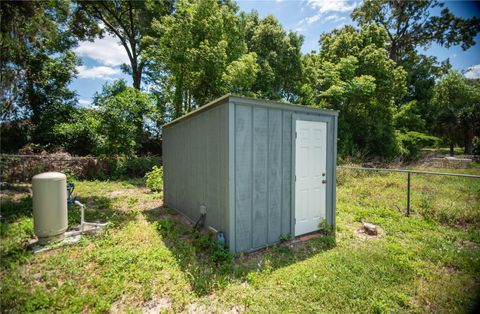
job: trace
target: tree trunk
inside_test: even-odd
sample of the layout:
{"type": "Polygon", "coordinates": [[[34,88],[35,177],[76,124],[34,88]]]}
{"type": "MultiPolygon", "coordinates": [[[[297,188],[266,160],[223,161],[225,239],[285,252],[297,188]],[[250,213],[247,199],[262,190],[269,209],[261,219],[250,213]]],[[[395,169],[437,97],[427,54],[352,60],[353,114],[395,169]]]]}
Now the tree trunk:
{"type": "Polygon", "coordinates": [[[141,81],[142,71],[143,70],[139,69],[138,65],[136,65],[132,64],[132,71],[133,87],[138,90],[140,90],[141,85],[141,81]]]}
{"type": "Polygon", "coordinates": [[[464,144],[464,154],[467,155],[472,155],[472,143],[474,135],[474,131],[472,127],[467,127],[467,130],[465,131],[464,144]]]}
{"type": "Polygon", "coordinates": [[[174,119],[180,117],[182,113],[183,97],[183,90],[182,92],[183,86],[183,79],[181,75],[180,76],[176,78],[175,90],[174,95],[173,106],[174,104],[174,112],[173,117],[174,119]]]}
{"type": "Polygon", "coordinates": [[[454,155],[454,142],[452,141],[450,141],[450,156],[453,157],[454,155]]]}

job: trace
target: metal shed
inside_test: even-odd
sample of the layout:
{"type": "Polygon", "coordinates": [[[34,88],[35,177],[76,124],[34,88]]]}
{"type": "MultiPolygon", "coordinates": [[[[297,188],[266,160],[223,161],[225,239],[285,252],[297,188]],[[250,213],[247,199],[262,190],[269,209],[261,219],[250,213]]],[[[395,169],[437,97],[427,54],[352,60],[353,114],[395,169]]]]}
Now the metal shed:
{"type": "Polygon", "coordinates": [[[207,210],[205,225],[223,232],[229,249],[236,253],[252,251],[279,242],[282,236],[297,236],[315,231],[324,219],[329,225],[335,226],[335,204],[337,133],[338,112],[276,102],[226,95],[194,111],[163,126],[164,201],[167,206],[178,211],[194,221],[200,217],[200,207],[205,206],[207,210]]]}

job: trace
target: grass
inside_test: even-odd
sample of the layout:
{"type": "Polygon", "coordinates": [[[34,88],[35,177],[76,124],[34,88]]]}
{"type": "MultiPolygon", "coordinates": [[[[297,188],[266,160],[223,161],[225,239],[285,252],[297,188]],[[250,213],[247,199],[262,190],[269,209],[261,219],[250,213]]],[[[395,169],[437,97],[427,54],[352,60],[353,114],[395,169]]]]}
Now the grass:
{"type": "MultiPolygon", "coordinates": [[[[33,256],[26,245],[33,232],[29,186],[7,186],[2,190],[1,255],[1,312],[83,312],[131,311],[198,312],[334,312],[341,313],[362,312],[463,313],[472,308],[480,286],[480,180],[426,176],[412,176],[412,217],[404,217],[406,180],[403,174],[375,174],[340,170],[338,176],[336,237],[319,237],[300,244],[285,243],[233,259],[223,255],[221,263],[208,235],[192,231],[191,226],[179,215],[167,208],[161,208],[162,194],[148,192],[142,180],[106,182],[77,182],[76,189],[81,201],[87,204],[86,221],[106,220],[112,223],[102,234],[85,236],[80,243],[33,256]],[[367,238],[356,232],[364,221],[375,223],[382,229],[378,238],[367,238]]],[[[78,209],[69,211],[70,226],[79,221],[78,209]]],[[[478,168],[463,171],[479,174],[478,168]]]]}

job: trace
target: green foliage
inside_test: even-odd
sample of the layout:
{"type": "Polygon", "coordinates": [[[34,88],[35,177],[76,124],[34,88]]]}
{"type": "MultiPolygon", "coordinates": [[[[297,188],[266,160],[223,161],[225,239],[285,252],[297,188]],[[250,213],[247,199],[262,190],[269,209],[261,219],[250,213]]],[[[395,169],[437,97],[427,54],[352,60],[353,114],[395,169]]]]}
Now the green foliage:
{"type": "Polygon", "coordinates": [[[288,234],[281,234],[280,237],[280,242],[282,242],[282,243],[290,241],[292,239],[292,235],[290,233],[288,234]]]}
{"type": "Polygon", "coordinates": [[[14,153],[23,147],[27,143],[31,142],[31,134],[32,124],[27,121],[17,120],[12,121],[3,121],[0,126],[1,133],[0,136],[0,149],[1,153],[14,153]]]}
{"type": "Polygon", "coordinates": [[[107,158],[106,160],[108,164],[109,172],[109,176],[114,179],[144,177],[146,173],[150,171],[155,165],[161,164],[161,157],[155,156],[142,156],[140,157],[127,157],[107,158]]]}
{"type": "Polygon", "coordinates": [[[333,236],[335,235],[335,231],[332,225],[329,224],[326,219],[322,219],[318,226],[320,233],[321,233],[326,236],[333,236]]]}
{"type": "Polygon", "coordinates": [[[455,15],[439,0],[409,1],[366,0],[354,10],[351,16],[354,21],[358,22],[361,27],[366,27],[372,22],[384,29],[388,35],[387,42],[388,56],[407,72],[407,93],[403,99],[398,99],[397,104],[413,101],[417,101],[418,105],[415,115],[419,115],[426,123],[427,130],[414,128],[407,131],[430,132],[435,130],[434,126],[437,113],[434,107],[430,105],[434,92],[435,81],[447,72],[451,67],[448,59],[439,63],[436,57],[419,54],[422,48],[428,48],[433,43],[446,47],[459,46],[466,50],[475,45],[475,38],[480,30],[480,25],[478,17],[465,18],[455,15]]]}
{"type": "MultiPolygon", "coordinates": [[[[169,94],[166,100],[173,104],[172,115],[175,118],[225,93],[225,82],[221,79],[225,75],[227,85],[235,82],[230,75],[234,71],[238,74],[250,75],[256,71],[251,64],[253,54],[248,57],[240,58],[246,51],[238,16],[236,14],[237,7],[232,2],[223,3],[213,0],[203,0],[201,1],[178,1],[174,14],[163,18],[155,19],[152,25],[154,36],[144,39],[148,46],[147,54],[151,61],[152,68],[151,77],[169,94]],[[245,67],[241,64],[246,62],[245,67]]],[[[242,85],[248,82],[248,78],[236,78],[238,82],[242,85]]],[[[240,90],[246,86],[239,86],[240,90]]]]}
{"type": "Polygon", "coordinates": [[[72,123],[63,123],[55,125],[55,133],[62,138],[62,143],[67,150],[81,154],[92,153],[98,156],[134,156],[139,149],[144,136],[145,125],[149,119],[155,119],[156,115],[155,105],[151,96],[126,85],[126,81],[120,80],[110,84],[104,85],[102,92],[95,95],[94,102],[95,109],[84,109],[77,112],[72,123]]]}
{"type": "Polygon", "coordinates": [[[426,125],[425,121],[420,113],[417,102],[416,100],[403,104],[395,113],[393,117],[394,125],[395,129],[404,132],[412,131],[421,132],[425,131],[426,125]]]}
{"type": "Polygon", "coordinates": [[[445,4],[435,0],[414,1],[365,0],[363,4],[354,10],[351,18],[362,26],[366,26],[373,22],[382,27],[388,34],[390,44],[388,49],[390,57],[395,61],[405,60],[414,49],[422,47],[428,47],[434,42],[448,48],[455,45],[459,45],[465,50],[469,48],[475,44],[475,36],[480,30],[480,26],[479,19],[475,16],[471,18],[463,18],[456,16],[447,8],[443,8],[445,4]],[[439,15],[435,15],[431,14],[432,10],[442,8],[439,15]]]}
{"type": "Polygon", "coordinates": [[[245,26],[245,41],[249,50],[247,51],[256,53],[259,70],[255,82],[251,88],[251,92],[258,97],[276,100],[283,99],[292,102],[297,102],[298,90],[301,80],[302,73],[301,54],[301,46],[303,43],[303,37],[293,32],[286,32],[278,21],[274,16],[268,16],[263,19],[259,17],[257,11],[250,14],[241,13],[241,17],[245,26]]]}
{"type": "Polygon", "coordinates": [[[359,30],[349,26],[322,35],[320,52],[306,55],[303,60],[304,76],[301,104],[317,107],[324,107],[341,111],[339,122],[339,154],[345,156],[351,156],[360,151],[367,157],[392,158],[399,152],[394,136],[393,117],[394,101],[401,98],[405,92],[405,72],[390,59],[385,48],[387,35],[382,28],[371,24],[359,30]]]}
{"type": "Polygon", "coordinates": [[[473,139],[472,144],[472,154],[475,155],[480,155],[480,138],[479,136],[475,136],[473,139]]]}
{"type": "Polygon", "coordinates": [[[146,180],[146,185],[150,190],[158,192],[163,190],[163,167],[161,167],[153,166],[152,170],[149,172],[147,172],[145,176],[146,180]]]}
{"type": "Polygon", "coordinates": [[[441,79],[435,87],[432,101],[432,105],[435,109],[436,114],[434,122],[434,129],[438,135],[442,137],[450,146],[452,153],[455,143],[465,147],[465,153],[469,154],[471,152],[473,136],[480,131],[480,84],[477,82],[470,82],[462,75],[455,71],[451,71],[441,79]]]}
{"type": "MultiPolygon", "coordinates": [[[[321,237],[290,245],[278,245],[222,262],[216,262],[214,248],[216,244],[210,235],[195,232],[173,211],[166,208],[158,209],[158,197],[144,189],[141,180],[117,181],[76,181],[76,190],[82,202],[88,203],[87,221],[110,221],[110,226],[101,234],[84,236],[80,243],[33,256],[25,244],[33,235],[30,192],[26,186],[2,186],[2,218],[0,222],[2,295],[0,299],[2,310],[11,312],[60,311],[66,312],[103,311],[137,312],[156,304],[166,304],[172,312],[181,312],[193,306],[205,312],[223,312],[238,308],[253,312],[337,312],[348,313],[384,311],[405,312],[467,312],[475,301],[480,265],[478,248],[480,241],[478,201],[476,197],[480,181],[466,178],[446,178],[438,176],[413,176],[412,215],[406,218],[396,207],[405,204],[405,174],[358,173],[342,170],[338,173],[347,182],[337,189],[337,224],[336,237],[321,237]],[[378,239],[366,239],[356,233],[363,220],[375,223],[383,230],[378,239]]],[[[79,220],[78,208],[68,212],[72,223],[79,220]]],[[[461,172],[476,174],[479,169],[466,169],[461,172]]]]}
{"type": "Polygon", "coordinates": [[[234,61],[226,67],[225,71],[222,76],[222,81],[224,81],[225,87],[225,93],[233,93],[243,95],[249,95],[251,91],[251,87],[255,82],[259,71],[259,67],[257,63],[257,54],[255,52],[242,55],[238,60],[234,61]]]}
{"type": "Polygon", "coordinates": [[[220,245],[212,233],[205,233],[195,230],[194,229],[193,240],[193,244],[204,252],[208,254],[211,262],[215,264],[229,264],[233,262],[234,255],[225,247],[220,245]]]}
{"type": "Polygon", "coordinates": [[[178,1],[174,14],[154,21],[152,25],[155,34],[144,39],[148,43],[147,56],[152,60],[150,78],[163,90],[162,101],[170,105],[171,116],[175,118],[226,93],[233,93],[258,97],[296,101],[299,82],[301,78],[301,51],[302,37],[294,33],[287,33],[272,15],[263,19],[259,18],[257,13],[247,14],[237,14],[238,7],[230,1],[222,2],[211,0],[201,1],[178,1]]]}
{"type": "MultiPolygon", "coordinates": [[[[68,121],[75,102],[75,93],[70,90],[68,86],[76,74],[76,67],[80,62],[71,49],[76,43],[76,38],[68,27],[71,20],[70,3],[66,1],[46,1],[22,2],[9,1],[2,3],[1,13],[0,62],[0,91],[1,117],[3,121],[9,120],[16,124],[25,125],[29,119],[32,127],[25,131],[25,138],[20,137],[18,142],[6,147],[2,147],[2,151],[9,150],[25,145],[27,139],[43,145],[56,145],[52,129],[56,123],[68,121]]],[[[5,136],[11,135],[6,132],[5,136]]]]}
{"type": "Polygon", "coordinates": [[[114,1],[113,0],[105,1],[75,0],[75,10],[74,14],[75,18],[72,24],[72,29],[78,34],[91,39],[97,36],[101,37],[106,33],[116,37],[124,48],[129,58],[130,64],[123,64],[121,69],[132,76],[133,86],[135,89],[140,90],[143,72],[148,65],[148,59],[143,56],[143,52],[145,49],[144,37],[152,33],[151,26],[152,20],[170,14],[173,9],[173,2],[167,0],[155,1],[151,0],[141,1],[132,1],[128,0],[114,1]],[[98,27],[101,23],[105,26],[102,28],[98,27]]]}
{"type": "Polygon", "coordinates": [[[400,150],[402,158],[407,161],[415,161],[420,157],[421,149],[427,147],[437,146],[440,142],[439,138],[422,133],[413,131],[409,131],[405,133],[397,132],[396,135],[399,142],[400,150]]]}
{"type": "Polygon", "coordinates": [[[234,257],[233,253],[228,250],[228,248],[220,246],[219,244],[215,243],[215,245],[211,253],[211,258],[212,262],[216,264],[225,263],[232,263],[234,257]]]}

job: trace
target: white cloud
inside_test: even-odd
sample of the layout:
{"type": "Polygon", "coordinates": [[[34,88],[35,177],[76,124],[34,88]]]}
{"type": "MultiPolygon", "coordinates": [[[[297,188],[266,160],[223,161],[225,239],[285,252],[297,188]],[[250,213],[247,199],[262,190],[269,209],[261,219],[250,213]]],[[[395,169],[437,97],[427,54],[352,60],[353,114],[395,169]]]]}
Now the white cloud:
{"type": "Polygon", "coordinates": [[[328,22],[337,22],[342,21],[348,19],[344,16],[341,16],[336,14],[325,16],[325,14],[323,13],[318,13],[310,17],[305,18],[299,21],[295,30],[296,31],[300,33],[306,31],[307,27],[314,23],[315,23],[320,20],[322,24],[328,22]]]}
{"type": "Polygon", "coordinates": [[[303,19],[298,22],[295,31],[300,32],[304,32],[308,26],[319,21],[322,23],[331,22],[338,22],[343,20],[347,20],[347,17],[336,14],[326,15],[330,12],[337,12],[343,14],[349,13],[359,5],[360,1],[331,0],[330,0],[309,0],[306,4],[317,12],[314,15],[303,19]]]}
{"type": "Polygon", "coordinates": [[[469,68],[467,69],[469,70],[465,73],[465,77],[469,79],[480,79],[480,64],[478,64],[473,66],[469,68]]]}
{"type": "Polygon", "coordinates": [[[90,104],[92,104],[90,100],[83,99],[79,99],[78,102],[82,107],[88,107],[92,105],[90,104]]]}
{"type": "Polygon", "coordinates": [[[78,73],[79,78],[92,79],[97,79],[110,80],[115,79],[111,76],[115,75],[120,74],[121,70],[110,67],[104,66],[85,67],[87,66],[78,66],[77,69],[79,73],[79,75],[78,73]]]}
{"type": "Polygon", "coordinates": [[[320,13],[333,12],[349,12],[353,10],[353,9],[357,7],[358,3],[357,1],[334,0],[309,0],[308,5],[315,9],[320,13]]]}
{"type": "Polygon", "coordinates": [[[321,14],[316,14],[310,17],[306,18],[305,19],[305,23],[308,25],[312,24],[319,20],[321,16],[321,14]]]}
{"type": "Polygon", "coordinates": [[[103,65],[112,66],[117,66],[127,62],[128,65],[129,61],[128,56],[124,48],[118,42],[116,38],[108,34],[107,34],[102,38],[98,38],[92,42],[86,41],[80,42],[79,46],[76,48],[74,50],[76,54],[82,57],[88,57],[98,62],[103,65]]]}
{"type": "Polygon", "coordinates": [[[346,20],[347,18],[343,16],[340,16],[336,14],[328,16],[323,20],[326,21],[330,21],[337,22],[342,20],[346,20]]]}

